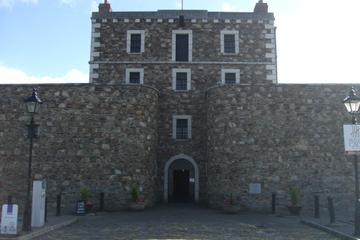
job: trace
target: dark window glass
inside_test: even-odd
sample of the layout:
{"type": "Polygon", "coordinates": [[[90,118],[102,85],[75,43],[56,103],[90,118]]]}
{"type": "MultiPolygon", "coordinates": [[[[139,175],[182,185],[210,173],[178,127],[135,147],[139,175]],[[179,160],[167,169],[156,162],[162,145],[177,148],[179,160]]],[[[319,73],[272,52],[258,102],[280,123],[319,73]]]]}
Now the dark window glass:
{"type": "Polygon", "coordinates": [[[176,139],[188,139],[188,120],[186,119],[177,119],[176,122],[176,139]]]}
{"type": "Polygon", "coordinates": [[[141,34],[131,34],[131,39],[130,52],[133,53],[140,53],[141,51],[141,34]]]}
{"type": "Polygon", "coordinates": [[[129,81],[130,84],[140,84],[140,72],[130,72],[129,81]]]}
{"type": "Polygon", "coordinates": [[[176,61],[189,61],[189,35],[187,34],[176,34],[176,61]]]}
{"type": "Polygon", "coordinates": [[[236,84],[236,73],[225,73],[225,84],[236,84]]]}
{"type": "Polygon", "coordinates": [[[179,72],[177,73],[176,74],[176,90],[188,90],[187,87],[187,73],[185,72],[179,72]]]}
{"type": "Polygon", "coordinates": [[[235,35],[233,34],[224,34],[224,53],[235,53],[235,35]]]}

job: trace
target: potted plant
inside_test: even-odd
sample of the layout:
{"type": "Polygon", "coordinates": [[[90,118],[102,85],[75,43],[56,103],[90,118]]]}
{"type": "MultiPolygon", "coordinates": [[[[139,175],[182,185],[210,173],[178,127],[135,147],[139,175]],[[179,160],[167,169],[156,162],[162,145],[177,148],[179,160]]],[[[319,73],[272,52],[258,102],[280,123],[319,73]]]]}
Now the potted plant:
{"type": "Polygon", "coordinates": [[[139,211],[144,210],[145,208],[145,201],[144,197],[140,195],[140,192],[139,187],[134,185],[131,190],[131,201],[129,205],[130,210],[139,211]]]}
{"type": "Polygon", "coordinates": [[[80,201],[84,203],[85,207],[85,212],[90,212],[92,210],[93,206],[93,204],[90,200],[91,194],[89,189],[85,188],[83,188],[82,190],[81,188],[80,195],[80,201]]]}
{"type": "Polygon", "coordinates": [[[239,208],[235,198],[234,198],[232,193],[227,197],[225,197],[223,207],[224,212],[227,213],[237,213],[239,210],[239,208]]]}
{"type": "Polygon", "coordinates": [[[287,206],[292,216],[293,215],[299,215],[301,210],[301,206],[299,206],[300,198],[300,192],[298,188],[291,188],[290,191],[290,195],[291,205],[289,206],[287,206]]]}

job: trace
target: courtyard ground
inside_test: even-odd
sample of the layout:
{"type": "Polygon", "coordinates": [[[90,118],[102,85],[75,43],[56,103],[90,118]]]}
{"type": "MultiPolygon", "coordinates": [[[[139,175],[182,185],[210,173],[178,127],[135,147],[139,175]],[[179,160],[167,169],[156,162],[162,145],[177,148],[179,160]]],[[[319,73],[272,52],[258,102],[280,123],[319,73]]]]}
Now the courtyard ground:
{"type": "Polygon", "coordinates": [[[80,217],[77,223],[37,238],[37,240],[56,239],[72,240],[89,239],[141,239],[145,240],[162,239],[181,239],[185,240],[200,239],[221,239],[278,240],[306,239],[307,240],[332,240],[339,239],[319,230],[301,224],[298,217],[293,217],[289,216],[283,217],[271,215],[249,213],[225,214],[220,211],[209,209],[196,207],[191,205],[170,205],[159,206],[142,212],[133,212],[125,211],[113,213],[101,213],[94,215],[80,217]]]}

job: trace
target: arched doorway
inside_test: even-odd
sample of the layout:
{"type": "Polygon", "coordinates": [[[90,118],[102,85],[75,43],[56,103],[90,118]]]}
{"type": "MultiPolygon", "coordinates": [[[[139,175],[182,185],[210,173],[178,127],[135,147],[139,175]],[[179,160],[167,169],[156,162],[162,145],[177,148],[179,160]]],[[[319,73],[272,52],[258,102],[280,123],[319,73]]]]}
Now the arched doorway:
{"type": "Polygon", "coordinates": [[[191,201],[197,202],[199,199],[199,172],[197,164],[191,157],[184,154],[179,154],[169,159],[165,165],[164,172],[164,201],[167,202],[170,200],[186,202],[191,201]]]}

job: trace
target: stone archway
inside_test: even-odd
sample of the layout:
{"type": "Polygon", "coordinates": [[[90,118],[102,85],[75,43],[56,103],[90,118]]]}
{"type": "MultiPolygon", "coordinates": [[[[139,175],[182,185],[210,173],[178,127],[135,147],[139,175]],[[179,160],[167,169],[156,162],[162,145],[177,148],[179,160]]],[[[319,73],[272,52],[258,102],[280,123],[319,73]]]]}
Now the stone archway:
{"type": "Polygon", "coordinates": [[[188,162],[193,166],[194,172],[194,198],[195,202],[199,202],[199,171],[198,166],[194,159],[191,157],[187,155],[183,154],[179,154],[170,158],[166,163],[164,169],[164,201],[168,203],[169,189],[169,169],[172,163],[173,163],[178,160],[183,160],[188,162]]]}

